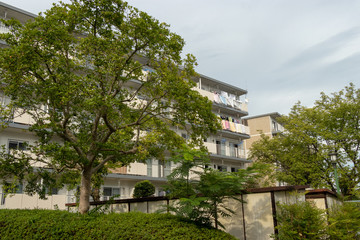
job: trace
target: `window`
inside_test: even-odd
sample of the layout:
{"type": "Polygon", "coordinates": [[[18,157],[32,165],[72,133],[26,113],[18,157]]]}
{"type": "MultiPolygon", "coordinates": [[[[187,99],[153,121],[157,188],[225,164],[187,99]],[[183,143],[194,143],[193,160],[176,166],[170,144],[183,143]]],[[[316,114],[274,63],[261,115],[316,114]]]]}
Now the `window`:
{"type": "Polygon", "coordinates": [[[238,148],[238,144],[234,143],[230,143],[229,146],[230,144],[230,156],[233,157],[239,157],[238,148]]]}
{"type": "Polygon", "coordinates": [[[278,126],[276,122],[274,121],[272,121],[272,130],[274,131],[278,131],[278,126]]]}
{"type": "Polygon", "coordinates": [[[46,189],[46,194],[57,195],[58,193],[58,188],[49,188],[51,189],[47,188],[46,189]]]}
{"type": "Polygon", "coordinates": [[[245,146],[244,145],[244,141],[240,141],[238,145],[238,147],[240,150],[244,150],[245,146]]]}
{"type": "Polygon", "coordinates": [[[9,149],[18,150],[26,150],[27,143],[26,141],[16,140],[9,140],[8,143],[8,149],[11,150],[9,149]]]}
{"type": "Polygon", "coordinates": [[[120,188],[113,188],[112,191],[113,196],[120,196],[120,188]]]}
{"type": "Polygon", "coordinates": [[[120,196],[120,188],[104,187],[103,190],[103,195],[106,197],[111,197],[118,196],[116,197],[120,196]]]}
{"type": "Polygon", "coordinates": [[[171,162],[169,161],[165,163],[164,166],[164,177],[166,177],[171,174],[171,162]]]}
{"type": "Polygon", "coordinates": [[[2,107],[6,106],[7,105],[6,101],[7,103],[6,98],[4,95],[0,95],[0,103],[2,107]]]}
{"type": "Polygon", "coordinates": [[[106,187],[104,187],[103,191],[103,195],[106,196],[112,196],[112,188],[106,187]]]}
{"type": "Polygon", "coordinates": [[[216,140],[217,152],[218,155],[226,155],[226,147],[225,149],[226,143],[226,139],[222,139],[220,140],[216,140]]]}
{"type": "Polygon", "coordinates": [[[217,165],[217,170],[218,170],[222,172],[227,172],[227,167],[223,165],[217,165]]]}
{"type": "Polygon", "coordinates": [[[226,139],[222,139],[221,142],[221,151],[222,155],[226,155],[226,149],[225,151],[226,143],[226,139]]]}
{"type": "Polygon", "coordinates": [[[146,160],[147,166],[147,176],[152,176],[152,159],[148,159],[146,160]]]}
{"type": "Polygon", "coordinates": [[[22,194],[23,192],[23,187],[22,183],[20,183],[16,185],[15,193],[22,194]]]}
{"type": "Polygon", "coordinates": [[[19,183],[13,188],[12,184],[5,182],[3,186],[3,193],[15,193],[22,194],[23,192],[23,184],[21,183],[19,183]]]}

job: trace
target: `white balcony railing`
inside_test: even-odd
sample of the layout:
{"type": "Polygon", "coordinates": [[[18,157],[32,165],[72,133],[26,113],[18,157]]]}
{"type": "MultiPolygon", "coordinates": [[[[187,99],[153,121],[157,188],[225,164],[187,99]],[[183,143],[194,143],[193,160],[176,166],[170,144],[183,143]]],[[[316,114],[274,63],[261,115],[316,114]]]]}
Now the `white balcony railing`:
{"type": "Polygon", "coordinates": [[[250,130],[249,127],[239,123],[231,122],[227,120],[223,120],[221,121],[222,125],[222,129],[224,130],[228,130],[234,132],[246,134],[250,134],[250,130]]]}
{"type": "Polygon", "coordinates": [[[214,100],[214,95],[213,93],[202,89],[196,88],[192,89],[198,91],[201,95],[206,97],[211,101],[213,102],[214,100]]]}
{"type": "Polygon", "coordinates": [[[209,152],[213,154],[225,156],[229,157],[233,157],[242,159],[243,158],[247,158],[247,154],[246,150],[234,147],[230,147],[222,144],[218,144],[206,142],[204,144],[208,149],[209,152]]]}
{"type": "Polygon", "coordinates": [[[10,32],[10,29],[7,27],[1,22],[0,23],[0,33],[6,33],[10,32]]]}

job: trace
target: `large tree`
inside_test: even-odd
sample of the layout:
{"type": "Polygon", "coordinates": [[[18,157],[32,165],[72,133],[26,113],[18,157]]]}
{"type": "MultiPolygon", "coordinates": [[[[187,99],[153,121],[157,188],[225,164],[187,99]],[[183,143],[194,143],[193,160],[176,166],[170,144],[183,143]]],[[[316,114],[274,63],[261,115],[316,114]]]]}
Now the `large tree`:
{"type": "Polygon", "coordinates": [[[195,74],[194,70],[195,58],[189,54],[184,60],[181,56],[184,41],[180,36],[170,32],[168,25],[157,20],[120,0],[74,0],[69,4],[60,3],[33,20],[23,25],[16,20],[2,21],[11,29],[10,33],[0,35],[8,46],[0,51],[1,91],[12,100],[1,111],[2,119],[6,121],[6,116],[29,114],[33,122],[29,130],[38,136],[37,143],[27,147],[27,151],[17,152],[3,152],[0,161],[0,178],[7,179],[15,176],[20,180],[25,179],[28,183],[25,191],[32,193],[37,192],[44,195],[43,186],[62,186],[70,181],[76,185],[76,177],[81,177],[79,211],[84,214],[89,208],[89,197],[91,193],[91,178],[99,172],[104,172],[104,168],[125,166],[134,161],[142,161],[151,156],[162,158],[165,150],[172,150],[185,141],[175,133],[174,129],[185,129],[189,132],[191,145],[201,145],[206,134],[216,131],[218,124],[217,118],[211,111],[211,102],[194,90],[195,84],[191,79],[195,74]]]}
{"type": "Polygon", "coordinates": [[[360,89],[357,89],[352,83],[343,90],[329,96],[321,92],[321,98],[315,102],[314,107],[307,107],[303,106],[299,103],[294,106],[288,116],[284,116],[279,120],[284,126],[286,130],[281,134],[271,139],[263,135],[262,139],[252,145],[251,153],[251,157],[262,163],[271,164],[275,170],[273,174],[279,181],[283,181],[290,184],[310,184],[315,187],[326,187],[336,191],[334,176],[334,167],[329,155],[331,153],[337,153],[336,165],[339,176],[339,183],[342,194],[346,195],[350,195],[360,187],[360,104],[360,89]]]}

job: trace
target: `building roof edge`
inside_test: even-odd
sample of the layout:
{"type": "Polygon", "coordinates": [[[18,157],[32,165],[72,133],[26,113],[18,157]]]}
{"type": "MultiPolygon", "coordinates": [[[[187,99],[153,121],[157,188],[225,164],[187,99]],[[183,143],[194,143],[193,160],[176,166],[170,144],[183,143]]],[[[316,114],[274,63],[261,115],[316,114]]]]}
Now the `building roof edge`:
{"type": "Polygon", "coordinates": [[[241,88],[235,86],[222,81],[216,79],[205,75],[204,74],[196,73],[198,74],[200,78],[206,78],[206,79],[214,82],[220,85],[223,85],[227,87],[232,88],[237,91],[241,92],[242,94],[246,94],[248,93],[247,90],[245,90],[241,88]]]}
{"type": "Polygon", "coordinates": [[[8,8],[14,11],[16,11],[23,14],[27,15],[31,17],[38,17],[38,14],[35,14],[24,10],[11,5],[5,3],[1,1],[0,2],[0,6],[2,6],[6,8],[8,8]]]}
{"type": "Polygon", "coordinates": [[[281,117],[282,115],[280,113],[276,112],[270,112],[272,113],[267,113],[258,115],[243,117],[242,119],[246,120],[251,119],[263,117],[268,116],[275,118],[281,117]]]}

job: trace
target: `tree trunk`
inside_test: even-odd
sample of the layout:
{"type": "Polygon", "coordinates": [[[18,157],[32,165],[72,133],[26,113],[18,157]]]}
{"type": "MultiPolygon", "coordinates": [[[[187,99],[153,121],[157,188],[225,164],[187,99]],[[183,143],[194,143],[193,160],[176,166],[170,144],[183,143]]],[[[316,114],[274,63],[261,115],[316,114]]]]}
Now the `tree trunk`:
{"type": "Polygon", "coordinates": [[[215,228],[218,229],[218,218],[217,205],[215,201],[214,206],[214,214],[215,224],[215,228]]]}
{"type": "Polygon", "coordinates": [[[91,173],[90,169],[85,169],[82,173],[81,180],[80,195],[79,208],[79,212],[82,214],[84,214],[88,212],[90,207],[90,203],[89,203],[91,191],[91,173]]]}

